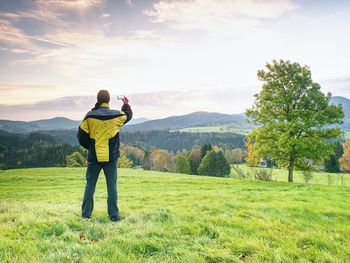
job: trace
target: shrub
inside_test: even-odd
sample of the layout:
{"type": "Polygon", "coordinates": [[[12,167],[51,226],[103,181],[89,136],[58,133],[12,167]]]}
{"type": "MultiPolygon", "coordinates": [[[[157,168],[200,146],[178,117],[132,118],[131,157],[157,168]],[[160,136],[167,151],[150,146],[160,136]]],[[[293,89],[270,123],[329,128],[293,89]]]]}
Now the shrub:
{"type": "Polygon", "coordinates": [[[127,157],[125,152],[121,151],[120,154],[118,161],[118,168],[131,168],[133,166],[133,162],[127,157]]]}
{"type": "Polygon", "coordinates": [[[305,183],[307,184],[312,180],[313,176],[313,171],[311,170],[306,170],[302,171],[302,172],[304,179],[305,183]]]}
{"type": "Polygon", "coordinates": [[[164,172],[175,171],[175,159],[172,153],[166,150],[158,149],[152,149],[151,153],[150,154],[150,158],[151,170],[160,171],[164,172]]]}
{"type": "Polygon", "coordinates": [[[272,169],[258,169],[254,170],[254,177],[256,180],[263,181],[271,181],[272,179],[272,169]]]}
{"type": "Polygon", "coordinates": [[[147,151],[144,156],[142,168],[145,170],[151,170],[152,165],[150,157],[150,153],[151,152],[147,151]]]}
{"type": "Polygon", "coordinates": [[[175,167],[176,173],[188,174],[191,174],[191,170],[190,165],[187,159],[183,156],[180,155],[176,157],[176,169],[175,167]]]}
{"type": "Polygon", "coordinates": [[[222,152],[223,151],[214,152],[216,151],[212,150],[207,153],[204,157],[200,165],[198,170],[200,175],[206,175],[220,177],[228,176],[231,172],[230,165],[227,160],[224,156],[222,152]]]}
{"type": "Polygon", "coordinates": [[[333,185],[335,181],[335,176],[331,174],[328,174],[327,177],[328,181],[328,185],[333,185]]]}
{"type": "Polygon", "coordinates": [[[82,156],[80,152],[73,152],[72,154],[68,155],[65,158],[67,168],[68,167],[79,167],[86,166],[86,159],[82,156]]]}
{"type": "Polygon", "coordinates": [[[232,150],[229,149],[225,149],[224,151],[224,155],[226,159],[227,159],[230,164],[235,164],[242,163],[245,156],[243,150],[240,148],[236,148],[232,150]]]}
{"type": "Polygon", "coordinates": [[[251,178],[251,174],[248,172],[244,172],[242,168],[238,165],[233,165],[232,168],[234,171],[234,178],[239,179],[249,179],[251,178]]]}
{"type": "Polygon", "coordinates": [[[134,166],[142,165],[145,157],[145,152],[141,149],[140,148],[128,145],[122,145],[120,149],[124,152],[126,153],[127,158],[131,160],[134,166]]]}

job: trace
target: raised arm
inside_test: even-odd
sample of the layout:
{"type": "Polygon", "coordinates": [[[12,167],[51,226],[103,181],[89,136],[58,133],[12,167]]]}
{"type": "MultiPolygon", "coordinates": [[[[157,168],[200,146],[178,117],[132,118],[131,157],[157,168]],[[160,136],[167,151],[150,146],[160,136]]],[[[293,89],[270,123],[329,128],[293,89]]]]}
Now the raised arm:
{"type": "Polygon", "coordinates": [[[127,118],[124,124],[125,124],[132,119],[133,113],[131,107],[130,107],[128,98],[124,97],[125,98],[121,101],[123,101],[123,105],[121,110],[124,112],[127,118]]]}

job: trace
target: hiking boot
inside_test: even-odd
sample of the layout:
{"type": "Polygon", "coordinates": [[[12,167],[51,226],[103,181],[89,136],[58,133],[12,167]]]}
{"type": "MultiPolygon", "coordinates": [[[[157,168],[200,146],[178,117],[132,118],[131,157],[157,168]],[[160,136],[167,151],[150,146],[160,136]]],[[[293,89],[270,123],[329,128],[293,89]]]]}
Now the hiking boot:
{"type": "Polygon", "coordinates": [[[122,218],[119,214],[115,216],[110,216],[110,220],[113,222],[119,221],[123,219],[122,218]]]}

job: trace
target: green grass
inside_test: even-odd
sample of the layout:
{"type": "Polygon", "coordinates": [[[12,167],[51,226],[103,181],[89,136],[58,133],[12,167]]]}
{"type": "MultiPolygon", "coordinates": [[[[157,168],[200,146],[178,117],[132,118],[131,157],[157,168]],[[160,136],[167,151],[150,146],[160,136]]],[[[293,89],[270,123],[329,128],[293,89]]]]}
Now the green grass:
{"type": "Polygon", "coordinates": [[[350,188],[337,186],[294,184],[274,182],[240,181],[229,178],[215,178],[164,173],[125,169],[120,169],[119,182],[119,204],[124,220],[113,224],[108,219],[106,209],[106,191],[105,180],[101,174],[95,197],[95,208],[91,222],[80,219],[80,208],[84,185],[84,169],[76,168],[48,168],[46,169],[34,169],[12,170],[0,172],[0,262],[350,262],[350,188]]]}
{"type": "MultiPolygon", "coordinates": [[[[350,174],[342,173],[334,173],[318,172],[314,172],[313,177],[309,183],[310,184],[336,185],[341,186],[350,186],[350,174]]],[[[288,171],[285,169],[275,169],[275,167],[272,171],[272,180],[280,182],[288,182],[288,171]]],[[[269,169],[267,168],[251,168],[243,164],[237,166],[242,169],[245,173],[250,175],[252,180],[254,179],[254,175],[253,171],[257,169],[269,169]]],[[[303,175],[301,171],[294,171],[294,182],[299,183],[305,183],[303,175]]],[[[237,176],[233,169],[231,175],[233,177],[237,176]]]]}

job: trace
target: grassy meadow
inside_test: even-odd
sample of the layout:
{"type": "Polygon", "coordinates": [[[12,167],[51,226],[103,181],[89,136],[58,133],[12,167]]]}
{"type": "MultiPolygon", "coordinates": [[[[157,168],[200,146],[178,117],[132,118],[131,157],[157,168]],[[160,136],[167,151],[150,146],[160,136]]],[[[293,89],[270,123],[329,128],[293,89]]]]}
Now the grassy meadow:
{"type": "MultiPolygon", "coordinates": [[[[312,184],[333,185],[344,186],[350,186],[350,174],[342,173],[334,173],[318,172],[314,172],[312,179],[307,183],[312,184]]],[[[288,172],[286,169],[282,169],[272,168],[272,180],[280,182],[288,182],[288,172]]],[[[268,168],[251,168],[244,164],[241,164],[237,166],[246,174],[250,176],[249,180],[254,180],[254,170],[261,169],[270,169],[268,168]]],[[[304,176],[301,171],[296,170],[294,173],[294,183],[305,183],[304,176]]],[[[230,176],[234,178],[238,176],[237,175],[233,168],[230,176]]]]}
{"type": "Polygon", "coordinates": [[[278,182],[241,181],[230,178],[215,178],[126,169],[119,169],[119,207],[124,218],[121,222],[111,223],[107,216],[105,179],[101,173],[95,196],[95,207],[91,222],[80,219],[80,209],[85,180],[84,176],[85,168],[44,168],[34,169],[8,170],[0,172],[0,262],[350,262],[350,187],[340,186],[293,184],[278,182]]]}

